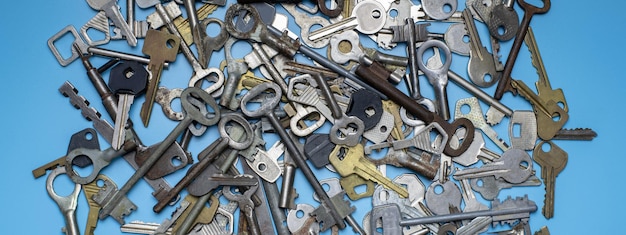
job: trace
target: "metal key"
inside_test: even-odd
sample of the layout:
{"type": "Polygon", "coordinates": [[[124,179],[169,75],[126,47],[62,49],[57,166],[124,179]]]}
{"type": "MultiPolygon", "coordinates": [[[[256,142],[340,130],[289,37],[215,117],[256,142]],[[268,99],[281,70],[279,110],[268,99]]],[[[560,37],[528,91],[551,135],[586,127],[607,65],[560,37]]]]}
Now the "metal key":
{"type": "MultiPolygon", "coordinates": [[[[177,218],[172,217],[173,226],[170,225],[173,234],[178,234],[182,233],[187,234],[191,231],[183,231],[182,226],[183,222],[190,213],[192,206],[197,203],[201,203],[198,198],[190,195],[188,195],[184,198],[183,202],[187,202],[189,205],[181,209],[176,209],[181,211],[177,218]]],[[[204,206],[199,215],[194,222],[192,226],[193,227],[200,224],[207,224],[212,222],[220,205],[219,199],[216,195],[211,195],[209,201],[210,206],[204,206]]],[[[166,228],[163,225],[162,229],[166,228]]]]}
{"type": "Polygon", "coordinates": [[[142,106],[140,114],[144,126],[148,126],[158,86],[163,68],[163,63],[175,61],[180,45],[180,41],[181,39],[172,34],[160,31],[150,29],[147,33],[142,50],[142,52],[150,56],[150,63],[148,64],[148,68],[151,77],[146,92],[146,99],[142,106]]]}
{"type": "Polygon", "coordinates": [[[96,10],[101,10],[105,12],[107,17],[112,21],[115,26],[121,29],[121,33],[125,36],[127,41],[129,45],[133,46],[133,47],[137,45],[137,39],[134,34],[130,27],[122,15],[120,11],[120,7],[117,3],[117,0],[86,0],[90,7],[96,10]]]}
{"type": "Polygon", "coordinates": [[[470,38],[470,44],[471,48],[470,53],[470,59],[468,63],[468,74],[473,83],[480,87],[489,87],[496,83],[500,79],[501,73],[497,72],[495,66],[494,57],[488,52],[486,47],[483,46],[474,21],[469,10],[467,9],[463,11],[464,19],[468,34],[470,38]]]}
{"type": "Polygon", "coordinates": [[[471,98],[460,99],[457,101],[455,111],[455,118],[466,118],[470,120],[475,127],[481,130],[488,137],[503,151],[510,149],[509,145],[500,138],[495,130],[485,122],[482,111],[480,105],[476,97],[469,97],[471,98]],[[468,107],[470,109],[466,112],[464,112],[464,107],[468,107]]]}
{"type": "Polygon", "coordinates": [[[106,218],[118,204],[123,196],[127,194],[130,190],[150,169],[159,159],[164,152],[189,125],[194,121],[206,126],[214,125],[220,119],[220,111],[214,99],[208,94],[199,88],[191,87],[185,89],[181,95],[181,102],[183,109],[186,113],[185,117],[165,139],[143,164],[131,177],[118,192],[113,195],[109,201],[105,203],[99,217],[101,219],[106,218]],[[216,114],[211,118],[201,114],[197,108],[192,105],[189,101],[190,98],[201,100],[204,104],[208,104],[216,114]]]}
{"type": "Polygon", "coordinates": [[[544,181],[546,193],[545,196],[544,205],[542,212],[545,218],[548,219],[552,218],[554,214],[554,202],[555,184],[555,180],[558,175],[566,166],[568,159],[568,154],[562,149],[552,142],[541,141],[533,151],[533,155],[535,162],[541,166],[541,177],[544,181]],[[547,151],[544,150],[544,145],[548,145],[550,149],[547,151]]]}
{"type": "Polygon", "coordinates": [[[523,81],[511,79],[511,86],[515,88],[521,96],[530,102],[535,113],[537,124],[537,133],[540,138],[544,140],[551,140],[556,134],[565,124],[569,118],[569,114],[553,100],[544,100],[532,91],[523,81]]]}
{"type": "Polygon", "coordinates": [[[462,197],[461,191],[457,185],[451,180],[447,180],[443,183],[439,181],[433,181],[427,189],[425,195],[426,204],[429,210],[434,214],[439,215],[450,214],[450,207],[460,208],[462,197]]]}
{"type": "MultiPolygon", "coordinates": [[[[91,128],[87,128],[72,135],[68,146],[67,153],[68,153],[75,149],[79,148],[96,149],[100,148],[99,142],[97,136],[96,130],[91,128]]],[[[67,162],[65,156],[59,158],[33,170],[32,173],[35,178],[38,178],[45,175],[47,170],[53,170],[58,167],[64,167],[67,162]]],[[[80,167],[84,167],[90,164],[89,160],[83,156],[82,158],[78,158],[73,162],[80,167]]]]}
{"type": "Polygon", "coordinates": [[[494,161],[495,159],[499,159],[501,156],[495,152],[489,149],[485,148],[485,142],[483,138],[481,133],[476,129],[475,137],[470,147],[464,153],[459,156],[452,158],[452,161],[464,166],[469,166],[475,164],[478,160],[482,159],[490,162],[494,161]]]}
{"type": "MultiPolygon", "coordinates": [[[[451,64],[452,58],[450,50],[443,42],[436,40],[428,40],[421,45],[417,50],[418,65],[421,71],[423,71],[431,84],[435,89],[435,95],[439,105],[438,108],[439,115],[445,120],[450,120],[450,115],[446,89],[448,81],[447,73],[451,64]],[[438,48],[444,51],[445,59],[443,66],[435,68],[427,67],[423,60],[423,56],[426,50],[431,48],[434,50],[438,50],[438,48]]],[[[436,53],[435,56],[439,56],[436,53]]]]}
{"type": "Polygon", "coordinates": [[[224,45],[224,51],[225,57],[227,64],[228,70],[228,76],[226,80],[221,98],[219,104],[231,110],[237,110],[239,103],[235,98],[237,87],[240,82],[242,75],[248,71],[248,65],[242,61],[235,60],[235,59],[232,55],[232,50],[233,46],[237,40],[230,36],[224,45]]]}
{"type": "Polygon", "coordinates": [[[251,201],[251,196],[255,193],[259,186],[258,185],[249,187],[245,192],[239,194],[234,194],[231,190],[231,186],[225,186],[223,189],[223,195],[229,200],[238,202],[239,207],[242,213],[244,213],[249,227],[250,231],[249,231],[251,235],[259,235],[261,234],[257,220],[256,215],[255,217],[254,210],[255,206],[252,200],[251,201]]]}
{"type": "Polygon", "coordinates": [[[144,67],[137,62],[131,61],[126,61],[128,62],[120,63],[112,68],[110,74],[109,82],[108,84],[113,93],[118,95],[118,107],[117,105],[118,114],[116,117],[112,143],[113,150],[120,150],[126,139],[126,124],[129,117],[130,106],[133,104],[134,98],[142,93],[145,89],[148,79],[148,73],[144,67]]]}
{"type": "Polygon", "coordinates": [[[497,179],[493,176],[489,176],[473,179],[471,179],[470,183],[473,190],[479,193],[484,199],[489,200],[494,200],[498,195],[501,190],[504,189],[521,186],[538,186],[542,184],[541,180],[533,174],[525,181],[521,183],[517,184],[512,184],[507,182],[503,179],[497,179]]]}
{"type": "Polygon", "coordinates": [[[531,158],[525,151],[517,149],[509,149],[503,153],[501,158],[491,163],[486,164],[479,168],[468,168],[458,171],[453,175],[456,180],[481,177],[493,175],[497,178],[502,178],[508,182],[515,184],[525,182],[533,173],[531,158]]]}
{"type": "Polygon", "coordinates": [[[309,39],[315,41],[329,37],[338,32],[355,29],[364,34],[373,34],[379,31],[384,27],[387,17],[386,11],[383,5],[377,1],[361,1],[355,5],[349,18],[346,18],[336,23],[321,28],[314,31],[310,32],[309,39]]]}
{"type": "Polygon", "coordinates": [[[102,182],[99,180],[112,180],[105,175],[101,174],[91,183],[83,185],[83,191],[87,200],[89,206],[89,210],[86,223],[85,234],[88,235],[93,235],[97,226],[98,220],[98,216],[101,206],[94,200],[94,196],[96,196],[101,187],[97,185],[102,182]]]}
{"type": "Polygon", "coordinates": [[[501,41],[507,41],[513,38],[517,32],[519,28],[519,18],[517,13],[513,7],[515,0],[505,0],[500,3],[500,1],[495,1],[496,5],[492,8],[491,13],[491,19],[485,21],[489,30],[490,34],[495,38],[501,41]]]}
{"type": "Polygon", "coordinates": [[[327,39],[316,40],[316,41],[310,40],[309,36],[312,28],[315,24],[324,27],[331,24],[328,19],[320,16],[303,13],[296,9],[300,5],[294,4],[282,3],[283,8],[290,14],[293,16],[295,23],[299,26],[300,30],[300,39],[307,45],[313,48],[320,48],[324,47],[329,44],[327,39]]]}
{"type": "Polygon", "coordinates": [[[498,84],[494,97],[495,99],[500,100],[506,91],[510,91],[514,94],[517,94],[515,87],[512,86],[511,81],[512,83],[511,75],[513,68],[523,41],[527,33],[529,25],[533,15],[546,13],[550,9],[551,5],[551,0],[542,0],[543,4],[542,9],[525,2],[525,0],[519,0],[517,1],[521,8],[525,10],[519,30],[517,32],[512,48],[509,53],[501,79],[498,84]]]}
{"type": "Polygon", "coordinates": [[[65,173],[65,168],[61,167],[58,167],[51,172],[48,176],[46,182],[46,189],[49,195],[55,202],[58,206],[62,213],[65,221],[65,226],[62,230],[65,234],[70,235],[79,235],[80,231],[77,224],[76,215],[77,200],[80,193],[81,188],[81,184],[76,184],[72,193],[66,197],[62,197],[57,194],[56,193],[53,187],[53,183],[56,177],[61,174],[65,173]]]}

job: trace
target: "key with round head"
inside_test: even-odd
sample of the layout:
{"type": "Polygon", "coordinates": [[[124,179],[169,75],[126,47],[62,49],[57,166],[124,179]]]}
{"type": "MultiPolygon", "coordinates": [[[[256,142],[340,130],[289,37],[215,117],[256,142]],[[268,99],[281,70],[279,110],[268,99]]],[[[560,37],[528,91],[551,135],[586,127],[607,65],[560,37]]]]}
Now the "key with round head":
{"type": "Polygon", "coordinates": [[[108,85],[112,92],[118,96],[118,103],[117,107],[118,113],[116,117],[113,135],[112,144],[113,149],[117,150],[121,149],[126,139],[126,127],[130,109],[135,97],[143,93],[146,87],[148,79],[148,73],[145,68],[139,62],[131,61],[125,61],[114,66],[111,70],[108,85]]]}
{"type": "Polygon", "coordinates": [[[478,168],[468,168],[458,171],[453,175],[454,179],[458,180],[476,178],[493,175],[497,178],[502,178],[508,182],[515,184],[523,182],[527,180],[533,172],[531,158],[525,151],[518,149],[509,149],[503,153],[501,158],[491,163],[488,163],[478,168]]]}
{"type": "Polygon", "coordinates": [[[85,234],[89,235],[93,235],[97,226],[98,220],[98,215],[101,207],[93,198],[98,192],[102,187],[97,185],[103,181],[108,180],[108,181],[112,180],[105,175],[101,174],[92,182],[83,185],[83,191],[87,200],[89,208],[85,231],[85,234]]]}
{"type": "Polygon", "coordinates": [[[519,30],[518,30],[513,43],[512,48],[507,58],[502,76],[499,82],[496,90],[494,96],[495,99],[500,100],[506,91],[510,91],[514,94],[517,94],[516,88],[512,86],[511,82],[512,82],[511,74],[525,36],[526,36],[533,15],[546,13],[551,7],[551,0],[542,0],[543,4],[541,8],[531,5],[524,0],[519,0],[517,1],[521,8],[525,10],[520,26],[519,30]]]}
{"type": "Polygon", "coordinates": [[[475,24],[474,19],[471,15],[470,11],[467,9],[463,11],[463,17],[468,34],[470,38],[470,59],[468,63],[468,74],[471,81],[479,87],[489,87],[496,83],[500,79],[501,73],[497,72],[495,66],[494,57],[489,52],[486,47],[483,46],[477,29],[475,24]]]}
{"type": "Polygon", "coordinates": [[[434,214],[439,215],[450,214],[450,207],[460,208],[462,197],[461,191],[457,185],[451,180],[447,180],[443,183],[438,180],[432,183],[426,190],[425,196],[426,204],[429,210],[434,214]]]}
{"type": "Polygon", "coordinates": [[[537,125],[537,135],[544,140],[551,140],[556,134],[565,124],[569,118],[569,114],[561,107],[557,103],[555,100],[545,100],[537,94],[522,81],[520,80],[510,79],[511,86],[515,88],[522,97],[529,101],[532,106],[535,113],[537,125]]]}
{"type": "Polygon", "coordinates": [[[541,167],[541,177],[544,182],[546,192],[542,212],[545,218],[548,219],[552,218],[554,214],[554,202],[555,184],[555,180],[559,173],[564,169],[567,164],[568,158],[568,153],[550,141],[543,141],[538,143],[533,152],[534,159],[541,167]],[[544,150],[544,148],[549,148],[549,150],[544,150]]]}
{"type": "Polygon", "coordinates": [[[147,87],[146,94],[146,99],[142,105],[140,115],[144,126],[148,126],[160,80],[164,62],[174,62],[180,46],[181,39],[172,34],[166,32],[150,29],[147,33],[143,44],[142,52],[150,56],[150,61],[148,65],[148,69],[150,73],[150,80],[147,87]]]}
{"type": "Polygon", "coordinates": [[[133,46],[133,47],[137,45],[137,39],[126,20],[122,15],[120,11],[120,7],[117,3],[117,0],[86,0],[89,6],[94,9],[104,11],[106,15],[113,23],[117,27],[121,30],[121,34],[126,37],[126,39],[129,45],[133,46]]]}
{"type": "Polygon", "coordinates": [[[229,200],[237,202],[242,213],[244,214],[249,226],[249,231],[251,235],[261,235],[258,222],[254,212],[255,205],[251,198],[259,187],[260,186],[256,185],[250,187],[243,192],[239,194],[235,194],[232,190],[231,186],[225,186],[222,191],[224,196],[229,200]]]}
{"type": "Polygon", "coordinates": [[[509,145],[500,138],[495,130],[490,126],[486,122],[483,115],[478,99],[474,97],[459,99],[456,104],[455,113],[455,118],[466,118],[470,120],[474,126],[479,129],[497,145],[501,150],[505,151],[510,149],[509,145]],[[465,107],[470,109],[465,113],[465,107]]]}
{"type": "Polygon", "coordinates": [[[137,169],[130,179],[125,183],[123,187],[112,196],[111,199],[105,202],[99,216],[100,219],[106,218],[120,202],[121,200],[130,190],[155,164],[171,144],[175,142],[179,135],[188,128],[189,125],[194,121],[206,126],[211,126],[218,122],[220,117],[220,110],[215,100],[207,93],[200,88],[188,87],[183,92],[180,98],[185,117],[164,140],[144,162],[142,166],[137,169]],[[201,101],[205,105],[210,106],[210,110],[215,111],[210,119],[207,115],[201,113],[199,108],[194,106],[190,101],[190,99],[196,99],[201,101]]]}
{"type": "Polygon", "coordinates": [[[60,175],[65,173],[65,168],[61,167],[58,167],[51,172],[48,176],[46,182],[46,189],[49,195],[55,202],[58,206],[62,213],[65,220],[65,226],[62,230],[68,235],[80,235],[76,218],[76,211],[78,195],[79,195],[82,188],[80,184],[75,184],[74,190],[70,195],[63,197],[58,195],[55,191],[53,187],[53,183],[56,177],[60,175]]]}
{"type": "Polygon", "coordinates": [[[470,182],[472,189],[480,194],[484,199],[489,200],[494,200],[498,195],[501,190],[514,187],[527,186],[538,186],[542,184],[541,180],[537,177],[535,175],[531,175],[527,180],[521,183],[517,184],[513,184],[509,183],[502,179],[497,179],[493,176],[488,176],[479,178],[471,179],[470,182]]]}
{"type": "MultiPolygon", "coordinates": [[[[417,50],[416,57],[417,55],[419,69],[425,74],[428,79],[430,84],[434,87],[436,99],[439,105],[438,108],[439,115],[445,120],[450,120],[450,115],[446,89],[448,81],[447,73],[451,64],[452,58],[450,50],[443,42],[436,40],[428,40],[421,45],[417,50]],[[429,67],[426,64],[423,60],[423,56],[426,50],[432,48],[436,51],[440,49],[443,50],[445,57],[445,63],[440,67],[435,68],[429,67]]],[[[439,56],[438,52],[436,52],[435,56],[439,56]]]]}
{"type": "MultiPolygon", "coordinates": [[[[466,152],[452,159],[455,162],[466,167],[474,164],[481,160],[485,162],[492,162],[495,160],[500,158],[501,156],[495,152],[489,149],[485,148],[485,142],[483,137],[481,133],[476,129],[475,137],[472,143],[466,152]]],[[[453,138],[457,138],[455,135],[453,138]]]]}

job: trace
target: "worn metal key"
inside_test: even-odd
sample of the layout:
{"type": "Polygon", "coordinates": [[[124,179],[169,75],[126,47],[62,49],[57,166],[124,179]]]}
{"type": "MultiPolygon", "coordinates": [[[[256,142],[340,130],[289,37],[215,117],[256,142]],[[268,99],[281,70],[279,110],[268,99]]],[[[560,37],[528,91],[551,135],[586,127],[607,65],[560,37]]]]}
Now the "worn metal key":
{"type": "Polygon", "coordinates": [[[236,201],[238,204],[242,213],[244,213],[249,227],[249,231],[251,235],[261,235],[259,225],[256,217],[254,213],[255,204],[251,199],[252,195],[255,193],[259,186],[255,185],[250,187],[240,194],[236,194],[231,191],[232,190],[231,186],[224,186],[223,191],[223,195],[228,199],[232,201],[236,201]]]}
{"type": "Polygon", "coordinates": [[[54,190],[53,185],[54,179],[59,175],[65,173],[65,168],[61,167],[58,167],[51,172],[48,176],[46,183],[46,189],[49,195],[56,203],[60,209],[64,217],[65,221],[65,226],[62,230],[68,235],[80,235],[76,218],[76,213],[77,201],[81,188],[81,184],[75,184],[74,190],[69,196],[63,197],[59,196],[54,190]]]}
{"type": "Polygon", "coordinates": [[[534,159],[541,167],[541,177],[544,181],[546,193],[545,196],[544,205],[542,212],[546,219],[552,218],[554,214],[554,202],[555,184],[555,180],[558,175],[566,166],[568,159],[568,154],[562,149],[557,146],[552,142],[543,141],[537,144],[533,152],[534,159]],[[550,146],[548,151],[544,151],[544,145],[550,146]]]}
{"type": "Polygon", "coordinates": [[[133,47],[137,45],[137,39],[129,25],[121,14],[119,5],[117,4],[117,0],[86,0],[89,6],[96,10],[101,10],[105,12],[107,17],[112,20],[113,24],[121,30],[122,35],[124,35],[129,45],[133,46],[133,47]]]}

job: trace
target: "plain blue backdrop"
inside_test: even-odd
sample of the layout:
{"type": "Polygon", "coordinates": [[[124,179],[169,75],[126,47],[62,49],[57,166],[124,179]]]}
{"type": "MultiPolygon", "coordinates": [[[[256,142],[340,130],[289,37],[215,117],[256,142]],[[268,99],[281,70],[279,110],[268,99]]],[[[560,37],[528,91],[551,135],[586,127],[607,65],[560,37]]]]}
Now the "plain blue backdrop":
{"type": "MultiPolygon", "coordinates": [[[[523,187],[502,191],[499,197],[528,195],[541,208],[531,216],[530,222],[533,232],[546,224],[553,234],[599,234],[622,233],[621,224],[625,207],[622,201],[622,142],[625,129],[622,123],[624,102],[624,67],[626,15],[622,13],[624,1],[601,1],[587,2],[555,1],[548,14],[534,16],[532,23],[548,74],[554,88],[562,88],[566,95],[570,118],[565,128],[592,127],[599,135],[592,142],[554,141],[558,145],[569,153],[569,162],[556,181],[555,217],[547,221],[541,214],[543,203],[543,187],[523,187]]],[[[1,128],[5,163],[0,181],[4,218],[1,223],[5,234],[61,234],[63,218],[55,203],[47,196],[45,189],[45,177],[33,179],[31,170],[65,154],[70,134],[91,126],[57,89],[68,79],[108,121],[112,123],[101,103],[81,64],[73,63],[66,67],[59,66],[46,44],[49,38],[65,26],[72,25],[78,29],[97,13],[83,1],[10,1],[0,18],[4,24],[0,33],[0,43],[3,54],[0,58],[0,73],[5,83],[1,128]]],[[[151,209],[156,201],[150,194],[153,190],[141,180],[127,196],[140,207],[126,221],[142,220],[148,222],[160,222],[169,217],[174,208],[170,207],[157,215],[151,209]]],[[[176,124],[162,115],[156,103],[149,128],[134,125],[144,143],[152,144],[162,140],[176,124]]],[[[169,87],[185,87],[192,69],[180,54],[176,61],[163,74],[161,85],[169,87]]],[[[525,81],[532,89],[537,77],[528,53],[523,45],[512,76],[525,81]]],[[[131,176],[133,170],[124,161],[117,160],[103,171],[120,186],[131,176]]],[[[298,172],[296,185],[300,196],[296,202],[317,205],[302,174],[298,172]]],[[[212,127],[207,135],[193,140],[189,149],[195,155],[218,136],[212,127]]],[[[119,234],[119,224],[110,218],[99,222],[96,234],[119,234]]],[[[530,106],[524,99],[506,94],[502,102],[514,109],[529,110],[530,106]]],[[[133,49],[123,41],[113,41],[103,47],[141,55],[141,39],[140,44],[133,49]]],[[[88,211],[85,196],[80,194],[77,216],[80,228],[83,234],[88,211]]],[[[354,215],[358,222],[371,207],[371,199],[362,199],[352,203],[358,208],[354,215]]],[[[466,78],[467,58],[454,55],[452,69],[466,78]]],[[[452,83],[447,86],[451,102],[471,96],[452,83]]],[[[56,187],[60,194],[68,194],[72,189],[69,179],[58,181],[56,187]]],[[[139,106],[145,100],[141,97],[136,100],[129,117],[139,124],[139,106]]],[[[234,56],[241,59],[251,48],[246,42],[239,42],[234,56]]],[[[508,119],[494,128],[506,141],[508,134],[508,119]]],[[[217,67],[223,57],[223,49],[213,54],[210,66],[217,67]]],[[[422,76],[422,93],[432,98],[432,88],[422,76]]],[[[337,176],[325,169],[314,170],[320,179],[337,176]]],[[[506,59],[512,42],[502,43],[502,62],[506,59]]],[[[137,9],[137,19],[142,19],[154,9],[137,9]]],[[[410,171],[388,167],[388,177],[410,171]]],[[[166,177],[173,186],[184,172],[166,177]]],[[[211,16],[223,18],[226,7],[221,7],[211,16]]],[[[361,36],[362,43],[370,47],[376,46],[369,38],[361,36]]],[[[403,55],[405,45],[400,45],[392,53],[403,55]]],[[[91,60],[97,66],[102,65],[105,60],[98,58],[91,60]]],[[[110,147],[100,137],[101,149],[110,147]]],[[[494,144],[486,140],[488,149],[497,149],[494,144]]],[[[267,148],[277,137],[269,135],[267,148]]],[[[297,31],[297,26],[290,22],[290,30],[297,31]]],[[[347,228],[340,234],[352,234],[351,229],[347,228]]],[[[478,24],[482,33],[487,32],[483,24],[478,24]]],[[[522,12],[516,3],[516,8],[521,18],[522,12]]],[[[485,90],[492,95],[494,87],[485,90]]],[[[501,230],[507,227],[501,226],[491,230],[501,230]]],[[[459,10],[466,6],[461,0],[459,10]]],[[[126,1],[119,1],[123,9],[126,1]]]]}

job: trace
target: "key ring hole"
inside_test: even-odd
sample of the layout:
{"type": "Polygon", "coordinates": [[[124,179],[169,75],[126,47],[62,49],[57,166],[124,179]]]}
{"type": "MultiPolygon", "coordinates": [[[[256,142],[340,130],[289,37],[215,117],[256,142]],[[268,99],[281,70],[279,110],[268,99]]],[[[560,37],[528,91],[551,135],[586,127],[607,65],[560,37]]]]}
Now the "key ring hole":
{"type": "Polygon", "coordinates": [[[282,92],[280,88],[277,84],[273,83],[266,82],[258,85],[249,90],[242,98],[240,107],[245,116],[252,117],[258,117],[269,114],[273,114],[273,109],[277,106],[282,96],[282,92]],[[259,98],[263,95],[268,95],[267,100],[262,100],[263,103],[259,104],[252,100],[259,98]]]}
{"type": "Polygon", "coordinates": [[[166,47],[169,49],[173,49],[176,44],[176,41],[172,39],[168,39],[165,43],[166,47]]]}
{"type": "Polygon", "coordinates": [[[218,125],[220,136],[230,139],[228,143],[230,147],[234,149],[241,150],[248,148],[252,144],[254,137],[252,128],[249,123],[245,118],[240,115],[232,113],[234,114],[227,114],[222,117],[218,125]],[[230,137],[226,131],[226,125],[231,123],[231,131],[234,127],[232,124],[236,125],[243,129],[243,132],[241,138],[243,138],[242,142],[230,137]]]}
{"type": "Polygon", "coordinates": [[[548,153],[546,152],[550,152],[552,148],[551,144],[548,142],[544,142],[543,144],[542,142],[541,149],[542,151],[548,153]]]}
{"type": "Polygon", "coordinates": [[[207,126],[211,126],[215,124],[219,121],[220,117],[220,110],[214,98],[202,89],[194,87],[187,87],[181,94],[181,104],[185,113],[190,116],[184,118],[190,118],[198,122],[203,125],[207,126]],[[192,99],[196,99],[206,106],[207,113],[205,114],[201,111],[205,111],[198,107],[189,100],[192,99]]]}
{"type": "Polygon", "coordinates": [[[258,12],[252,6],[245,4],[234,4],[229,7],[226,13],[225,18],[225,25],[226,29],[233,37],[241,39],[246,39],[250,38],[250,34],[256,30],[261,24],[261,20],[258,12]],[[253,25],[249,30],[245,31],[241,31],[242,29],[237,27],[237,22],[241,21],[243,24],[248,25],[252,24],[253,25]]]}
{"type": "Polygon", "coordinates": [[[206,35],[211,38],[215,38],[219,36],[223,32],[225,32],[225,29],[223,27],[223,23],[220,21],[214,18],[209,18],[205,24],[205,27],[206,35]],[[215,20],[210,20],[210,19],[214,19],[215,20]]]}
{"type": "Polygon", "coordinates": [[[65,170],[62,170],[62,172],[60,172],[55,175],[51,175],[50,177],[55,177],[52,179],[51,186],[51,192],[49,192],[58,196],[56,197],[66,198],[71,196],[74,190],[76,184],[71,180],[67,174],[65,174],[65,170]]]}

